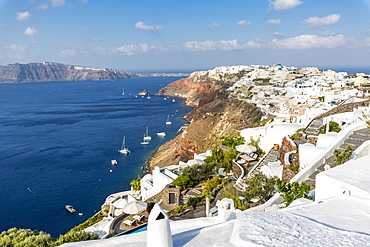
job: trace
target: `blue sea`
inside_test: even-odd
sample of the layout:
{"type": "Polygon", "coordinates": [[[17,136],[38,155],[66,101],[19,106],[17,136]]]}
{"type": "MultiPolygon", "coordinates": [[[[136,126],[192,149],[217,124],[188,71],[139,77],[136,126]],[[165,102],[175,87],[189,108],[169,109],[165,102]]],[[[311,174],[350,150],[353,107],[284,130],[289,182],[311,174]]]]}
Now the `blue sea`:
{"type": "Polygon", "coordinates": [[[140,167],[144,166],[146,160],[159,146],[177,135],[177,131],[185,122],[181,117],[192,109],[183,105],[183,100],[178,98],[164,100],[164,96],[154,96],[150,99],[134,96],[140,91],[145,89],[154,94],[161,88],[181,77],[150,77],[115,81],[55,82],[48,82],[17,84],[0,84],[0,219],[0,232],[12,227],[33,229],[48,232],[55,238],[88,219],[98,211],[108,195],[114,193],[131,189],[128,183],[142,173],[140,167]],[[140,145],[147,125],[152,139],[149,145],[140,145]],[[127,155],[118,153],[124,136],[126,136],[126,145],[132,152],[127,155]],[[69,204],[84,215],[71,214],[65,210],[65,204],[69,204]],[[154,133],[164,131],[168,134],[164,137],[159,137],[154,133]],[[168,114],[173,125],[165,125],[168,114]],[[118,164],[114,166],[110,164],[112,159],[116,159],[118,164]]]}

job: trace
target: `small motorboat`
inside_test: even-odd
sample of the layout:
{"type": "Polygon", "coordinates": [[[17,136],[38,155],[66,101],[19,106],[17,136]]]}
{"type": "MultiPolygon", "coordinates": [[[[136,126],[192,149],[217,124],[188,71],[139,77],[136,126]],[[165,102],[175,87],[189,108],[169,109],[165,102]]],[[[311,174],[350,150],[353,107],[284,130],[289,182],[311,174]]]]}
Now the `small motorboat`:
{"type": "Polygon", "coordinates": [[[65,206],[66,210],[67,210],[71,213],[75,213],[76,211],[71,205],[67,205],[65,206]]]}
{"type": "Polygon", "coordinates": [[[157,135],[159,136],[163,136],[161,137],[166,136],[166,133],[164,132],[158,132],[157,135]]]}
{"type": "Polygon", "coordinates": [[[118,164],[117,163],[117,160],[113,159],[115,160],[111,160],[111,164],[114,165],[118,164]]]}

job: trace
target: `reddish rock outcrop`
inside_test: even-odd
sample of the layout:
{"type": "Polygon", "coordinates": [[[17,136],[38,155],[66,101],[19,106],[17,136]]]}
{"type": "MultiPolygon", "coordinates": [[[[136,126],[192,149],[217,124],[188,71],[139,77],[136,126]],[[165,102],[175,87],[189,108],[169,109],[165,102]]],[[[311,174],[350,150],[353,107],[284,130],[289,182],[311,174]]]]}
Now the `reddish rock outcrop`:
{"type": "Polygon", "coordinates": [[[164,95],[181,97],[186,98],[186,104],[196,108],[184,117],[190,124],[179,136],[163,145],[154,153],[150,161],[151,167],[156,165],[163,167],[176,164],[180,161],[185,162],[193,158],[194,153],[200,153],[212,148],[219,143],[221,137],[228,136],[234,132],[241,129],[258,125],[262,116],[262,112],[258,108],[247,103],[230,97],[224,89],[230,85],[230,81],[219,81],[205,77],[200,78],[199,73],[193,73],[190,77],[173,82],[158,92],[159,95],[164,95]]]}

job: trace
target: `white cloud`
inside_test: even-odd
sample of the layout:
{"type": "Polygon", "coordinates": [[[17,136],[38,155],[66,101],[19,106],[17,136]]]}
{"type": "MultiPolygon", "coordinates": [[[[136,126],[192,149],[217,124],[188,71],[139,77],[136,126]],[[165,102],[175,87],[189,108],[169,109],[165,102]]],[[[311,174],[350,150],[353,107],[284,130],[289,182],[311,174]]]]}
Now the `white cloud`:
{"type": "Polygon", "coordinates": [[[14,44],[12,44],[7,47],[6,48],[12,51],[19,52],[25,51],[25,50],[29,47],[20,45],[14,44]]]}
{"type": "Polygon", "coordinates": [[[370,37],[369,37],[365,39],[364,42],[364,46],[367,47],[365,46],[370,46],[370,37]]]}
{"type": "Polygon", "coordinates": [[[52,3],[50,4],[54,7],[59,7],[65,5],[66,1],[67,0],[50,0],[48,1],[52,3]]]}
{"type": "Polygon", "coordinates": [[[249,41],[243,45],[243,48],[247,49],[256,48],[261,48],[262,45],[260,43],[250,40],[252,41],[249,41]]]}
{"type": "Polygon", "coordinates": [[[16,15],[16,19],[20,21],[27,21],[31,16],[31,14],[30,13],[26,11],[27,12],[17,12],[16,15]]]}
{"type": "Polygon", "coordinates": [[[182,45],[186,49],[184,50],[193,51],[201,51],[222,50],[237,50],[255,48],[260,48],[261,46],[260,44],[254,41],[248,41],[247,43],[243,44],[239,44],[237,40],[235,39],[233,40],[209,41],[199,42],[187,42],[182,45]]]}
{"type": "Polygon", "coordinates": [[[50,7],[46,4],[42,4],[44,5],[40,5],[36,7],[37,9],[42,10],[46,10],[50,7]]]}
{"type": "Polygon", "coordinates": [[[307,19],[303,21],[303,23],[308,24],[309,27],[316,27],[326,25],[331,25],[336,24],[340,21],[341,17],[339,14],[333,14],[321,18],[319,17],[310,17],[307,19]]]}
{"type": "Polygon", "coordinates": [[[71,49],[65,49],[61,51],[60,50],[60,54],[64,56],[75,56],[77,52],[75,51],[77,50],[71,49]]]}
{"type": "Polygon", "coordinates": [[[140,53],[148,53],[151,48],[146,44],[142,44],[136,45],[128,44],[117,48],[117,51],[124,54],[125,55],[132,55],[140,53]]]}
{"type": "Polygon", "coordinates": [[[135,28],[138,29],[148,31],[159,31],[163,30],[163,26],[150,26],[145,24],[144,22],[140,21],[135,24],[135,28]]]}
{"type": "Polygon", "coordinates": [[[239,44],[235,38],[234,40],[209,41],[199,42],[186,42],[182,44],[177,45],[163,46],[151,46],[145,43],[143,44],[126,44],[119,47],[112,48],[104,47],[96,47],[89,51],[79,51],[79,53],[87,53],[110,54],[119,54],[123,55],[130,56],[138,54],[151,53],[179,52],[184,51],[192,52],[201,51],[227,51],[236,50],[259,49],[262,45],[257,42],[252,40],[247,42],[243,44],[239,44]]]}
{"type": "Polygon", "coordinates": [[[250,21],[242,20],[238,22],[237,21],[237,25],[242,26],[250,25],[252,23],[250,21]]]}
{"type": "Polygon", "coordinates": [[[24,35],[29,36],[34,36],[38,34],[39,34],[40,30],[34,29],[36,28],[27,27],[24,31],[24,35]]]}
{"type": "Polygon", "coordinates": [[[269,0],[270,5],[272,8],[272,9],[277,11],[282,10],[287,10],[292,9],[298,6],[303,3],[302,1],[298,0],[269,0]]]}
{"type": "Polygon", "coordinates": [[[287,49],[293,49],[298,50],[316,48],[325,48],[330,49],[346,45],[347,42],[344,36],[341,34],[334,36],[325,36],[309,35],[304,35],[279,40],[278,39],[274,39],[269,43],[270,47],[274,48],[287,49]]]}
{"type": "Polygon", "coordinates": [[[214,28],[219,26],[222,24],[218,23],[213,23],[211,24],[207,24],[207,27],[211,29],[215,29],[214,28]]]}
{"type": "Polygon", "coordinates": [[[276,25],[281,24],[281,19],[270,19],[266,21],[267,23],[276,25]]]}

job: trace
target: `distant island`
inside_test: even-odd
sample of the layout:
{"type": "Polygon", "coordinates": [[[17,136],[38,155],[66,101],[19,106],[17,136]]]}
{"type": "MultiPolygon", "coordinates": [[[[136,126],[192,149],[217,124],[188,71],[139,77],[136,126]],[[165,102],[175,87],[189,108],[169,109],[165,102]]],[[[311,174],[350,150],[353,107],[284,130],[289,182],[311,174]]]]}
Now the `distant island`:
{"type": "Polygon", "coordinates": [[[75,65],[70,65],[51,62],[43,62],[41,63],[35,63],[21,64],[17,63],[4,66],[0,66],[0,83],[17,83],[40,82],[67,81],[109,81],[134,78],[139,77],[168,76],[185,76],[188,74],[180,73],[137,73],[105,68],[94,68],[75,65]]]}

